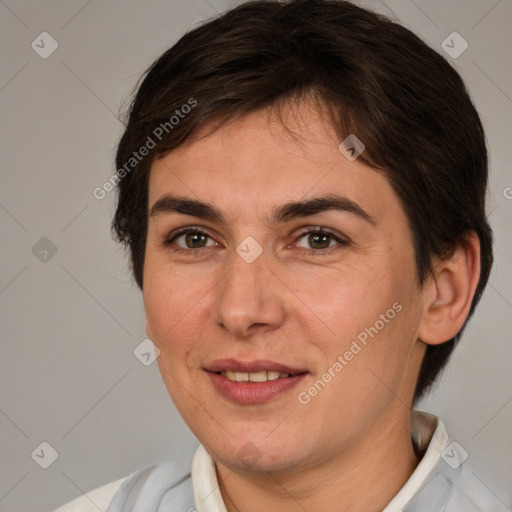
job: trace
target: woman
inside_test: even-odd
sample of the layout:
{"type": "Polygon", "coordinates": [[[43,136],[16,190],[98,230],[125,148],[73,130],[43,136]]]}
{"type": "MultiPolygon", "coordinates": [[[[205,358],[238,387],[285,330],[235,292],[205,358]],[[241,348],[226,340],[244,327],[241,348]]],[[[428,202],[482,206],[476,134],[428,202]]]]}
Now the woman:
{"type": "Polygon", "coordinates": [[[458,74],[445,60],[404,27],[347,2],[322,0],[248,2],[186,34],[151,66],[135,96],[116,157],[119,198],[113,226],[118,240],[129,248],[134,276],[143,293],[148,336],[159,350],[158,364],[165,384],[176,407],[200,443],[189,472],[176,462],[143,469],[58,510],[158,511],[253,512],[270,510],[417,511],[499,511],[507,509],[469,469],[464,448],[450,440],[440,419],[412,409],[414,402],[428,390],[446,363],[484,289],[492,262],[491,232],[485,217],[487,158],[482,124],[458,74]]]}

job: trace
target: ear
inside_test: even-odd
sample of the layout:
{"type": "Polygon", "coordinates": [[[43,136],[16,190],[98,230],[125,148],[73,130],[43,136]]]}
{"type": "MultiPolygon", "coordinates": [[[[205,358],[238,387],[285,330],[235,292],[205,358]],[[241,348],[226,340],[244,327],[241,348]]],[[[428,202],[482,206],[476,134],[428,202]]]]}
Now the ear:
{"type": "Polygon", "coordinates": [[[461,329],[469,313],[472,301],[480,276],[480,244],[478,236],[474,231],[470,231],[459,244],[450,256],[436,262],[434,271],[435,277],[428,280],[424,285],[425,306],[418,333],[418,338],[425,343],[431,345],[440,344],[454,337],[461,329]]]}

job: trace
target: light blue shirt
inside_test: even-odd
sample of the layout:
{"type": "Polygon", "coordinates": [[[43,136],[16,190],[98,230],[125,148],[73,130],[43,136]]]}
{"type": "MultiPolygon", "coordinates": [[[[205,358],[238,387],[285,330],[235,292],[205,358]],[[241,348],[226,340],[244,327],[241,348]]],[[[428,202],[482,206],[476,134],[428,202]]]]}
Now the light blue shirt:
{"type": "MultiPolygon", "coordinates": [[[[402,488],[382,512],[512,512],[512,508],[501,501],[473,472],[467,461],[467,453],[463,447],[449,439],[442,421],[430,414],[414,410],[411,416],[411,436],[417,451],[424,454],[416,469],[402,488]]],[[[60,508],[54,512],[97,512],[98,508],[108,512],[226,512],[216,475],[215,463],[203,446],[199,445],[195,453],[190,474],[186,473],[175,463],[162,464],[137,471],[125,478],[98,489],[60,508]]]]}

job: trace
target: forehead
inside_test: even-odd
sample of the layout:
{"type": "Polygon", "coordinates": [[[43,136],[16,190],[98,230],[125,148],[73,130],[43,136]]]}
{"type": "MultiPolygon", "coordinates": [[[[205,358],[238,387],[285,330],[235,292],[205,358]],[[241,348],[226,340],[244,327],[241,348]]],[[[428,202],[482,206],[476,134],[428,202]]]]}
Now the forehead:
{"type": "Polygon", "coordinates": [[[275,111],[268,109],[252,112],[211,132],[211,126],[206,126],[196,136],[153,163],[150,171],[149,208],[164,194],[183,196],[220,205],[222,209],[241,215],[250,212],[268,217],[269,210],[284,202],[303,200],[310,197],[338,194],[364,206],[370,215],[377,214],[387,208],[399,207],[398,200],[385,177],[358,160],[351,161],[338,147],[342,142],[318,109],[304,104],[297,108],[291,108],[277,115],[275,111]]]}

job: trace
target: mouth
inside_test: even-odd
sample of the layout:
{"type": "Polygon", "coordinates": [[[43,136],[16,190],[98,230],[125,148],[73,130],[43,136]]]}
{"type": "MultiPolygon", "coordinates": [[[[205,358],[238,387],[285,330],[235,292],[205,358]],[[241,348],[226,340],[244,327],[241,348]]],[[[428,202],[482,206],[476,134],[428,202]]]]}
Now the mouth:
{"type": "Polygon", "coordinates": [[[272,381],[290,377],[292,374],[284,372],[275,371],[271,370],[265,370],[257,372],[244,372],[226,371],[214,372],[234,382],[252,382],[254,383],[272,381]]]}
{"type": "Polygon", "coordinates": [[[238,404],[260,404],[295,387],[309,372],[304,369],[296,368],[276,362],[259,360],[248,362],[244,362],[233,359],[223,359],[215,361],[205,369],[216,391],[231,402],[238,404]]]}

